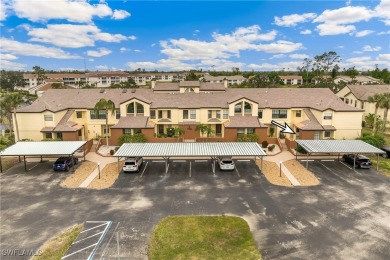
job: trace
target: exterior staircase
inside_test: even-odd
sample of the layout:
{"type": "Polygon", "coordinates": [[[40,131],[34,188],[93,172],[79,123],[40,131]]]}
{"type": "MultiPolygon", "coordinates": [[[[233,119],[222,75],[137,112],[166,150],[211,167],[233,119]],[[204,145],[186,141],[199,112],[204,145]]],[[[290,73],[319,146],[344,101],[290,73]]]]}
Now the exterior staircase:
{"type": "Polygon", "coordinates": [[[288,151],[288,148],[285,142],[285,139],[282,139],[278,138],[278,140],[281,146],[281,151],[288,151]]]}

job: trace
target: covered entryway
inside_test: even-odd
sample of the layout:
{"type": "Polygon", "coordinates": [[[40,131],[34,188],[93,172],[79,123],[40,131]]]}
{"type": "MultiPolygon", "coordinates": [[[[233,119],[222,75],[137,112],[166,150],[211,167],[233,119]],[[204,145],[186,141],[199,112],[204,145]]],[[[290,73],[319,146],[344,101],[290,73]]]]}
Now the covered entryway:
{"type": "MultiPolygon", "coordinates": [[[[32,141],[20,141],[13,145],[0,152],[0,170],[2,173],[2,167],[1,158],[5,156],[17,156],[19,157],[23,156],[25,171],[27,171],[26,157],[40,157],[42,162],[42,157],[55,156],[69,156],[73,157],[74,153],[87,143],[86,141],[40,141],[36,142],[32,141]]],[[[84,161],[85,159],[85,149],[84,151],[84,161]]]]}
{"type": "Polygon", "coordinates": [[[356,154],[377,154],[377,170],[379,170],[379,155],[385,152],[367,143],[360,140],[296,140],[297,144],[301,146],[307,153],[306,168],[308,167],[308,159],[310,155],[314,154],[318,154],[337,155],[339,160],[341,154],[354,154],[354,167],[355,169],[356,154]]]}
{"type": "Polygon", "coordinates": [[[259,157],[261,161],[261,169],[263,158],[266,154],[257,142],[200,142],[198,143],[124,143],[113,156],[118,158],[118,171],[120,171],[119,166],[119,159],[126,157],[162,157],[165,161],[165,173],[167,173],[169,165],[169,159],[173,157],[210,157],[212,160],[212,167],[214,175],[215,173],[215,162],[217,158],[222,156],[249,157],[259,157]]]}

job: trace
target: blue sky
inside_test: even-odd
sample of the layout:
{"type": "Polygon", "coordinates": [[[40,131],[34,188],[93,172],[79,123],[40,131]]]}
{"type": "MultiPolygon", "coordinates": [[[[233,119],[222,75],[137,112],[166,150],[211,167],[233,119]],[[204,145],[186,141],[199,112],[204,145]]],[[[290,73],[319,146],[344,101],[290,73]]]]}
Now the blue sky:
{"type": "Polygon", "coordinates": [[[382,69],[390,67],[390,0],[374,1],[228,1],[104,1],[62,0],[2,0],[0,4],[1,54],[1,68],[12,70],[31,70],[36,64],[47,70],[95,70],[133,70],[138,69],[166,71],[195,69],[212,70],[231,70],[236,67],[243,71],[262,71],[285,70],[293,71],[302,64],[304,58],[310,58],[328,51],[334,51],[342,57],[340,67],[345,68],[355,67],[360,70],[372,70],[377,66],[382,69]]]}

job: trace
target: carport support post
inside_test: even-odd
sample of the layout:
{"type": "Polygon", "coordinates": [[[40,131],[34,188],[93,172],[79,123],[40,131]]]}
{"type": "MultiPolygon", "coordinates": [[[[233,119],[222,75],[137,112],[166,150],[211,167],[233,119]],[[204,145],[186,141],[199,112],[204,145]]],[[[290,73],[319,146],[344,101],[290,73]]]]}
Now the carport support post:
{"type": "Polygon", "coordinates": [[[120,172],[120,157],[117,157],[117,163],[118,171],[118,175],[120,172]]]}
{"type": "Polygon", "coordinates": [[[24,167],[26,172],[27,172],[27,168],[25,156],[23,156],[24,162],[24,167]]]}
{"type": "Polygon", "coordinates": [[[261,161],[261,171],[262,173],[263,165],[263,156],[260,157],[261,161]]]}
{"type": "Polygon", "coordinates": [[[307,152],[306,166],[307,169],[308,167],[308,159],[309,153],[307,152]]]}
{"type": "Polygon", "coordinates": [[[3,170],[2,165],[2,160],[0,155],[0,172],[1,174],[3,170]]]}
{"type": "Polygon", "coordinates": [[[214,157],[212,157],[213,163],[212,167],[213,165],[212,169],[213,167],[213,173],[215,176],[215,164],[216,158],[214,157]]]}
{"type": "Polygon", "coordinates": [[[356,167],[355,165],[356,159],[356,154],[354,154],[354,160],[353,167],[354,171],[356,167]]]}
{"type": "Polygon", "coordinates": [[[378,172],[379,170],[379,154],[377,154],[377,168],[376,166],[378,172]]]}

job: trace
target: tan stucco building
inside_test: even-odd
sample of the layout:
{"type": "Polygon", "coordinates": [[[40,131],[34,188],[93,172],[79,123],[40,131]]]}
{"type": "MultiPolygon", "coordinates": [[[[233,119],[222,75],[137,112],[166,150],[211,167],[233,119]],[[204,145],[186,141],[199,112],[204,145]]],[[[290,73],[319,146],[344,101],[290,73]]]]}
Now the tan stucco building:
{"type": "Polygon", "coordinates": [[[177,139],[169,136],[170,128],[181,127],[185,132],[181,139],[200,140],[203,136],[195,129],[198,124],[210,125],[214,132],[208,141],[237,141],[237,135],[255,133],[259,136],[259,142],[279,136],[281,129],[271,124],[272,119],[281,124],[288,123],[297,134],[287,134],[287,139],[353,139],[360,136],[363,110],[347,105],[328,89],[281,89],[277,88],[267,89],[250,89],[228,88],[226,83],[218,83],[185,81],[176,83],[167,83],[153,82],[151,89],[65,89],[49,90],[32,104],[17,111],[17,118],[19,125],[20,139],[41,140],[45,138],[59,138],[63,140],[83,140],[105,136],[105,115],[103,111],[96,114],[92,109],[101,98],[110,99],[115,103],[116,112],[108,117],[110,144],[117,144],[119,135],[142,132],[150,142],[158,142],[177,141],[177,139]]]}

